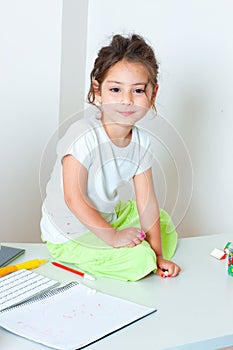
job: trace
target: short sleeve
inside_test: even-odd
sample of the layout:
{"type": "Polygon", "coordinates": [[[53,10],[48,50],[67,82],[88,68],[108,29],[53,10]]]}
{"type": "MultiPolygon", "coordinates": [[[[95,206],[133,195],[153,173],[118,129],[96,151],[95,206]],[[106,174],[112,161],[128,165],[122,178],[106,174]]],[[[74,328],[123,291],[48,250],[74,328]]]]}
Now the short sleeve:
{"type": "Polygon", "coordinates": [[[70,154],[73,156],[82,164],[83,164],[88,170],[92,162],[93,156],[96,145],[95,136],[91,128],[87,128],[85,123],[78,122],[78,123],[72,125],[72,127],[70,128],[59,142],[57,149],[58,157],[62,160],[65,156],[70,154]]]}
{"type": "Polygon", "coordinates": [[[141,174],[153,166],[154,160],[154,159],[151,142],[150,137],[147,133],[143,130],[138,129],[139,141],[139,146],[140,144],[139,151],[139,163],[138,168],[135,175],[141,174]]]}
{"type": "Polygon", "coordinates": [[[74,156],[78,161],[88,169],[91,165],[92,162],[93,150],[90,146],[90,145],[87,141],[85,136],[82,136],[76,140],[67,150],[65,155],[70,154],[74,156]]]}

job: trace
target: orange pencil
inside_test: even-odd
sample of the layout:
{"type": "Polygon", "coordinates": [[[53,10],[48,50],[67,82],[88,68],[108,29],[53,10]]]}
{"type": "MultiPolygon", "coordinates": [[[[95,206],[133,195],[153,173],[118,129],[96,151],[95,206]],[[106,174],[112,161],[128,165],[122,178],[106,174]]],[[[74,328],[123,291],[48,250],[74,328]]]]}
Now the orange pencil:
{"type": "Polygon", "coordinates": [[[30,260],[19,264],[6,266],[1,268],[0,269],[0,277],[4,276],[12,272],[14,272],[21,269],[31,269],[39,267],[39,266],[47,261],[47,260],[43,259],[45,260],[33,259],[35,260],[30,260]]]}

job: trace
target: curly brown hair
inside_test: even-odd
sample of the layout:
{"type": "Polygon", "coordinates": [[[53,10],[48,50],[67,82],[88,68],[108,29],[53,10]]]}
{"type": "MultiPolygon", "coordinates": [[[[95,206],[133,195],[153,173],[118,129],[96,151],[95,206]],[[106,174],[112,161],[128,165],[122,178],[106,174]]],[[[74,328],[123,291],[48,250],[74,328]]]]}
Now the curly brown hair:
{"type": "Polygon", "coordinates": [[[124,60],[128,62],[140,63],[147,69],[148,73],[149,83],[151,83],[153,89],[157,86],[158,71],[159,67],[152,47],[147,44],[143,37],[135,34],[129,35],[128,37],[124,37],[121,35],[117,34],[113,36],[111,41],[109,45],[101,48],[96,59],[95,58],[94,67],[90,75],[90,88],[87,97],[88,103],[95,105],[95,91],[93,85],[93,80],[97,80],[100,87],[106,76],[109,69],[118,62],[124,60]]]}

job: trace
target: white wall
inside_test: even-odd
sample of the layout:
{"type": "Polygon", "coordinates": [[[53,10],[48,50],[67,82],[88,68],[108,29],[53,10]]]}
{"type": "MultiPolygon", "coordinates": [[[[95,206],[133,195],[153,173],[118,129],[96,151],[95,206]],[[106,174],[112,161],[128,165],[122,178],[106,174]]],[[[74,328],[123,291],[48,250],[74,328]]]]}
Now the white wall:
{"type": "Polygon", "coordinates": [[[0,2],[0,45],[1,49],[0,62],[0,107],[1,129],[0,133],[1,171],[1,207],[0,212],[1,218],[0,241],[40,241],[39,218],[40,220],[41,201],[39,183],[39,176],[40,162],[43,150],[51,133],[57,126],[59,118],[61,41],[62,0],[9,0],[0,2]]]}
{"type": "MultiPolygon", "coordinates": [[[[233,232],[232,210],[233,188],[233,165],[232,161],[233,149],[232,89],[233,83],[233,44],[232,40],[233,24],[232,19],[233,3],[226,0],[194,0],[190,1],[180,0],[147,0],[143,2],[134,0],[119,0],[115,2],[107,0],[89,0],[87,58],[86,76],[88,77],[95,57],[97,51],[113,33],[122,33],[135,32],[144,36],[155,49],[160,65],[160,88],[157,104],[159,116],[155,122],[149,121],[149,129],[154,128],[155,139],[158,145],[158,162],[155,168],[155,182],[160,204],[171,213],[181,236],[187,236],[227,232],[233,232]],[[192,199],[189,206],[189,197],[193,183],[192,199]],[[191,160],[193,175],[190,168],[189,155],[191,160]],[[169,131],[170,138],[166,137],[166,131],[169,131]],[[182,146],[182,139],[187,147],[182,146]],[[159,141],[160,133],[163,137],[159,141]]],[[[86,91],[90,82],[87,77],[86,91]]]]}

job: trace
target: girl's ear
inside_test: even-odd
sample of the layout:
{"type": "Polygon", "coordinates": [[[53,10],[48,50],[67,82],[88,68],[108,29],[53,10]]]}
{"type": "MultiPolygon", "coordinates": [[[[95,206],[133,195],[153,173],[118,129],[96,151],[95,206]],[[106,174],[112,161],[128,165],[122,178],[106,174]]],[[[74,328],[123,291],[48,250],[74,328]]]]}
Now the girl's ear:
{"type": "Polygon", "coordinates": [[[97,80],[93,80],[92,83],[93,88],[94,92],[95,95],[99,103],[100,101],[101,103],[101,91],[99,82],[97,80]]]}
{"type": "Polygon", "coordinates": [[[156,97],[158,91],[159,85],[157,84],[152,92],[151,101],[152,107],[154,105],[156,97]]]}

